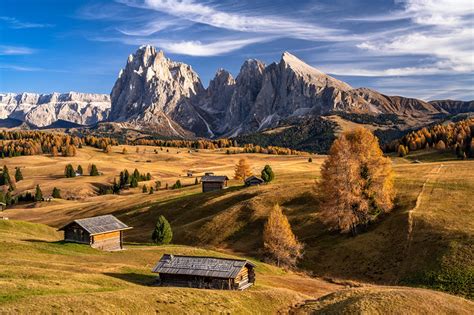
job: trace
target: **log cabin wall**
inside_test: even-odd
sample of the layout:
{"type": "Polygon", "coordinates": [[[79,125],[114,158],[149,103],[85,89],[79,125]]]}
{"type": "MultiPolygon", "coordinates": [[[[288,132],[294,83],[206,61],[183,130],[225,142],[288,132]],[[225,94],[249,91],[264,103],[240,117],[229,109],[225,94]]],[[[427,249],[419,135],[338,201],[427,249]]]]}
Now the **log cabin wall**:
{"type": "Polygon", "coordinates": [[[103,250],[111,251],[116,250],[121,250],[122,248],[122,231],[116,231],[112,232],[94,235],[92,237],[91,247],[103,250]]]}
{"type": "Polygon", "coordinates": [[[79,243],[90,244],[91,240],[90,234],[80,226],[79,225],[74,223],[75,224],[71,224],[64,229],[64,237],[65,241],[75,242],[79,243]]]}
{"type": "Polygon", "coordinates": [[[212,191],[221,190],[225,187],[225,183],[223,182],[203,182],[202,184],[203,192],[208,192],[212,191]]]}

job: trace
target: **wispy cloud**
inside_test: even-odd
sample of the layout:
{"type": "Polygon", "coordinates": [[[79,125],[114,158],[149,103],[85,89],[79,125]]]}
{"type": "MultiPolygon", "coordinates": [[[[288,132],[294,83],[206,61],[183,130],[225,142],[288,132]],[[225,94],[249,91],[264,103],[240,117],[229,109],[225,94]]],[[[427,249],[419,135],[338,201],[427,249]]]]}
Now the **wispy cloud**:
{"type": "Polygon", "coordinates": [[[39,23],[32,22],[20,21],[19,19],[12,17],[4,16],[0,16],[0,21],[2,21],[7,24],[9,28],[16,29],[20,29],[41,28],[46,28],[55,26],[53,24],[39,23]]]}
{"type": "Polygon", "coordinates": [[[262,12],[252,15],[239,12],[226,12],[215,7],[209,4],[204,4],[191,0],[146,0],[142,1],[132,0],[118,0],[118,2],[128,6],[158,11],[165,14],[171,15],[177,18],[211,26],[216,28],[242,32],[278,35],[282,37],[296,38],[310,40],[324,40],[336,35],[341,35],[341,31],[337,29],[326,27],[307,21],[295,18],[293,19],[283,16],[267,15],[262,12]]]}
{"type": "Polygon", "coordinates": [[[0,55],[27,55],[32,54],[36,52],[36,50],[27,47],[17,46],[0,45],[0,55]]]}
{"type": "Polygon", "coordinates": [[[35,67],[30,67],[22,66],[7,64],[0,64],[0,69],[14,70],[15,71],[27,72],[46,71],[46,69],[35,67]]]}

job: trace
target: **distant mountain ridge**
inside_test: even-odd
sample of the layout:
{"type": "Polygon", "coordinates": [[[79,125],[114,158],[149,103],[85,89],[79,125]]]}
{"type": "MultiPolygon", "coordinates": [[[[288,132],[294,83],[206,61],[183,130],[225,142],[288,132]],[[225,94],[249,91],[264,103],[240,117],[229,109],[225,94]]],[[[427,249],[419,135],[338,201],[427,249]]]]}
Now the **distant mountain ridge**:
{"type": "Polygon", "coordinates": [[[97,94],[70,92],[61,94],[57,93],[46,94],[24,93],[19,94],[11,93],[0,94],[0,119],[12,119],[24,122],[31,126],[40,128],[49,126],[59,121],[68,122],[79,125],[91,125],[107,119],[109,114],[111,105],[109,95],[103,94],[97,94]]]}
{"type": "Polygon", "coordinates": [[[434,117],[472,109],[472,102],[442,101],[427,102],[422,100],[397,96],[388,96],[367,88],[355,88],[312,67],[288,52],[283,53],[280,61],[267,66],[260,61],[253,59],[245,60],[236,79],[227,71],[220,68],[207,89],[204,88],[199,77],[192,67],[183,63],[173,61],[165,57],[164,53],[151,46],[142,46],[134,54],[130,55],[125,68],[121,70],[111,94],[111,113],[109,121],[125,123],[132,128],[153,131],[167,136],[184,137],[190,136],[215,137],[223,136],[230,137],[277,127],[280,123],[289,119],[315,117],[333,112],[361,113],[374,115],[383,114],[395,114],[408,126],[419,126],[433,121],[434,117]]]}

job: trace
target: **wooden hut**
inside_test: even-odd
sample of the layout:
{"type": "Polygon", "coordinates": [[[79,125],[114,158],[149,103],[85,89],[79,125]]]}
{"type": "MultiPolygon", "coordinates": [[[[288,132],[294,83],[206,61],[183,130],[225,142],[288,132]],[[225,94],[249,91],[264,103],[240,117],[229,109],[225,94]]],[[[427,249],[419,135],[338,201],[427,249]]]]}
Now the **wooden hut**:
{"type": "Polygon", "coordinates": [[[264,180],[256,176],[251,176],[246,179],[245,180],[245,185],[248,186],[253,186],[260,185],[264,183],[264,180]]]}
{"type": "Polygon", "coordinates": [[[202,187],[202,191],[205,192],[213,191],[218,190],[225,189],[223,188],[227,187],[227,183],[229,179],[227,176],[222,176],[206,175],[201,178],[202,187]]]}
{"type": "Polygon", "coordinates": [[[246,260],[228,259],[198,256],[184,256],[164,254],[152,271],[159,274],[160,285],[170,286],[231,290],[243,290],[249,287],[255,283],[255,275],[254,271],[255,265],[246,260]]]}
{"type": "Polygon", "coordinates": [[[94,217],[75,220],[64,226],[58,229],[64,231],[64,241],[73,242],[85,244],[89,244],[91,247],[108,251],[123,250],[123,231],[131,229],[133,227],[129,227],[112,215],[105,215],[94,217]]]}

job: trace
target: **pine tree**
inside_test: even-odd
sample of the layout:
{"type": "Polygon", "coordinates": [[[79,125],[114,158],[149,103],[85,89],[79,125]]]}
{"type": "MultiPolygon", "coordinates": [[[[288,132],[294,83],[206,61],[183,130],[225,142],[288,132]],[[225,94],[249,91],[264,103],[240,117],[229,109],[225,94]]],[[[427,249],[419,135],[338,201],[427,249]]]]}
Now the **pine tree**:
{"type": "Polygon", "coordinates": [[[265,165],[264,169],[262,170],[261,175],[262,179],[267,183],[271,182],[274,178],[275,175],[274,174],[272,169],[269,165],[265,165]]]}
{"type": "Polygon", "coordinates": [[[78,174],[82,176],[83,174],[83,169],[81,165],[78,165],[76,172],[78,174]]]}
{"type": "Polygon", "coordinates": [[[198,178],[195,178],[195,183],[193,184],[198,185],[199,183],[199,182],[198,178]]]}
{"type": "Polygon", "coordinates": [[[62,197],[61,198],[61,193],[60,189],[59,189],[56,187],[54,187],[52,193],[52,197],[57,199],[61,199],[62,197]]]}
{"type": "Polygon", "coordinates": [[[276,261],[277,266],[281,265],[291,267],[295,265],[297,260],[302,257],[302,252],[303,246],[298,241],[292,231],[287,218],[283,213],[279,205],[277,203],[274,207],[269,216],[264,228],[263,240],[266,253],[270,255],[272,260],[276,261]]]}
{"type": "Polygon", "coordinates": [[[151,187],[150,185],[149,194],[153,194],[154,193],[154,189],[152,185],[151,187]]]}
{"type": "Polygon", "coordinates": [[[65,177],[67,178],[71,178],[76,176],[76,172],[74,170],[73,166],[71,164],[67,164],[65,168],[65,177]]]}
{"type": "Polygon", "coordinates": [[[152,238],[153,242],[159,245],[164,244],[169,244],[171,241],[173,236],[171,227],[169,223],[163,215],[160,215],[157,222],[154,230],[152,234],[152,238]]]}
{"type": "Polygon", "coordinates": [[[42,201],[43,199],[43,195],[39,185],[37,185],[36,188],[34,200],[37,202],[42,201]]]}
{"type": "Polygon", "coordinates": [[[311,163],[313,162],[312,157],[309,157],[308,162],[311,163]]]}
{"type": "Polygon", "coordinates": [[[243,181],[244,180],[248,177],[252,175],[252,173],[249,165],[247,160],[245,159],[240,159],[237,165],[235,166],[235,170],[234,179],[241,180],[243,181]]]}
{"type": "Polygon", "coordinates": [[[99,173],[97,168],[95,164],[92,164],[91,167],[90,172],[90,176],[99,176],[99,173]]]}
{"type": "Polygon", "coordinates": [[[368,130],[364,128],[359,128],[352,131],[343,133],[339,138],[334,141],[327,158],[321,167],[321,175],[322,179],[319,184],[319,189],[322,193],[324,201],[321,208],[321,219],[332,229],[336,229],[342,232],[350,232],[354,235],[358,233],[358,228],[376,220],[380,214],[391,211],[394,197],[392,164],[389,158],[384,157],[378,143],[378,139],[368,130]]]}
{"type": "Polygon", "coordinates": [[[145,185],[143,185],[142,190],[143,193],[147,193],[148,191],[147,186],[145,185]]]}
{"type": "Polygon", "coordinates": [[[161,181],[157,180],[156,182],[155,180],[155,186],[156,190],[159,190],[161,187],[161,181]]]}
{"type": "Polygon", "coordinates": [[[16,170],[15,174],[15,178],[16,182],[18,182],[24,179],[21,171],[20,167],[17,167],[16,170]]]}
{"type": "Polygon", "coordinates": [[[177,189],[182,188],[182,185],[180,180],[175,181],[177,182],[172,186],[172,189],[177,189]]]}
{"type": "Polygon", "coordinates": [[[131,177],[130,186],[132,188],[134,188],[138,187],[138,181],[136,177],[134,176],[131,177]]]}
{"type": "Polygon", "coordinates": [[[5,203],[7,206],[12,204],[13,202],[13,201],[10,191],[7,191],[6,195],[5,193],[5,203]]]}

